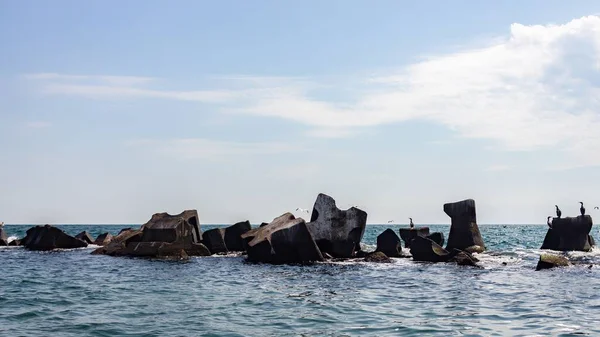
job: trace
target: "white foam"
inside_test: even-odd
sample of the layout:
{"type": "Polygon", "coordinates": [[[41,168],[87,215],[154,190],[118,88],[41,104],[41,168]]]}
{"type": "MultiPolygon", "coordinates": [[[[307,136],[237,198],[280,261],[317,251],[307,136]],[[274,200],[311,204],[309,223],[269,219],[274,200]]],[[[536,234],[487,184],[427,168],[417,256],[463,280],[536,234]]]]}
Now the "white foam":
{"type": "Polygon", "coordinates": [[[18,237],[16,236],[10,236],[7,238],[7,242],[9,243],[13,241],[18,239],[18,237]]]}

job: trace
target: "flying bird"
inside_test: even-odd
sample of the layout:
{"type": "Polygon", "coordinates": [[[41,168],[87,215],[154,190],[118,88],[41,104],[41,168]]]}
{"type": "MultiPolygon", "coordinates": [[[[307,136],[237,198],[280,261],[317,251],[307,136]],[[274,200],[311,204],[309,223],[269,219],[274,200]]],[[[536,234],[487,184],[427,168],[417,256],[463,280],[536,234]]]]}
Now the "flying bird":
{"type": "Polygon", "coordinates": [[[556,213],[558,218],[561,218],[561,214],[562,214],[561,210],[559,209],[557,205],[555,205],[556,209],[556,213]]]}
{"type": "Polygon", "coordinates": [[[599,210],[600,208],[600,207],[596,206],[595,208],[594,206],[594,209],[599,210]]]}
{"type": "Polygon", "coordinates": [[[580,212],[582,216],[585,215],[585,209],[583,203],[584,202],[578,202],[581,204],[580,211],[580,212]]]}
{"type": "Polygon", "coordinates": [[[296,208],[296,211],[301,212],[309,213],[309,210],[307,209],[300,208],[296,208]]]}
{"type": "Polygon", "coordinates": [[[392,223],[395,221],[393,220],[388,220],[387,223],[392,223]]]}

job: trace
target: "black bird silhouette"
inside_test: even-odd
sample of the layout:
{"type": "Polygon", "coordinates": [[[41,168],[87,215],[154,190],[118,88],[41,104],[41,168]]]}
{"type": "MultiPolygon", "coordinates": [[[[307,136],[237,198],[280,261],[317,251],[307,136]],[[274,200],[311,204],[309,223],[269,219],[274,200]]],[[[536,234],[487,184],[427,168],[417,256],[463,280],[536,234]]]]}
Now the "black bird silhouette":
{"type": "Polygon", "coordinates": [[[414,228],[414,226],[412,218],[409,218],[410,222],[410,228],[414,228]]]}
{"type": "Polygon", "coordinates": [[[549,228],[552,228],[552,225],[550,220],[552,217],[553,216],[548,216],[547,219],[547,224],[549,228]]]}
{"type": "Polygon", "coordinates": [[[581,204],[580,211],[582,216],[585,215],[585,209],[583,203],[584,202],[578,202],[581,204]]]}
{"type": "Polygon", "coordinates": [[[597,210],[600,209],[600,207],[596,206],[596,207],[593,208],[597,210]]]}
{"type": "Polygon", "coordinates": [[[556,209],[556,213],[558,218],[562,218],[561,217],[562,212],[561,211],[557,205],[555,205],[556,209]]]}

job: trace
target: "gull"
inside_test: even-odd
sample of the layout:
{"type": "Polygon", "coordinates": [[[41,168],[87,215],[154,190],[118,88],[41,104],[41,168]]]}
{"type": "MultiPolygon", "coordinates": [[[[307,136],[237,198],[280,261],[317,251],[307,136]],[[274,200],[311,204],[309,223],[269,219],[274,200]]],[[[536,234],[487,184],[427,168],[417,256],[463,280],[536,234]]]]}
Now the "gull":
{"type": "Polygon", "coordinates": [[[387,223],[392,223],[395,221],[393,220],[388,220],[387,223]]]}
{"type": "Polygon", "coordinates": [[[597,206],[593,208],[596,210],[599,210],[600,208],[600,207],[597,206]]]}
{"type": "Polygon", "coordinates": [[[296,211],[302,212],[309,213],[309,210],[307,209],[300,208],[296,208],[296,211]]]}

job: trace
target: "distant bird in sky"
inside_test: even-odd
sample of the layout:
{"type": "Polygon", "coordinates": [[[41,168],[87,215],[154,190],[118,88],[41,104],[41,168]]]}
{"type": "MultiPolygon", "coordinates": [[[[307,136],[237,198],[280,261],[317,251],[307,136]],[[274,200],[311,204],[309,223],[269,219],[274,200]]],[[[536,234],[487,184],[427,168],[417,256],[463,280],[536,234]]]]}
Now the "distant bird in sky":
{"type": "Polygon", "coordinates": [[[387,223],[392,223],[395,221],[393,220],[388,220],[387,223]]]}
{"type": "Polygon", "coordinates": [[[558,218],[562,218],[561,217],[562,212],[561,211],[557,205],[555,205],[556,209],[556,214],[558,218]]]}
{"type": "Polygon", "coordinates": [[[414,228],[414,224],[412,218],[409,218],[410,222],[410,228],[414,228]]]}
{"type": "Polygon", "coordinates": [[[552,228],[552,224],[550,220],[552,219],[552,216],[548,216],[547,219],[547,224],[549,228],[552,228]]]}
{"type": "Polygon", "coordinates": [[[594,209],[599,210],[600,208],[600,207],[596,206],[595,208],[594,206],[594,209]]]}
{"type": "Polygon", "coordinates": [[[582,216],[585,215],[585,210],[583,202],[578,202],[581,204],[580,211],[580,212],[582,216]]]}
{"type": "Polygon", "coordinates": [[[296,208],[296,211],[304,213],[305,211],[305,213],[309,213],[309,210],[307,209],[300,208],[296,208]]]}

